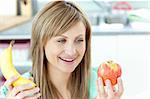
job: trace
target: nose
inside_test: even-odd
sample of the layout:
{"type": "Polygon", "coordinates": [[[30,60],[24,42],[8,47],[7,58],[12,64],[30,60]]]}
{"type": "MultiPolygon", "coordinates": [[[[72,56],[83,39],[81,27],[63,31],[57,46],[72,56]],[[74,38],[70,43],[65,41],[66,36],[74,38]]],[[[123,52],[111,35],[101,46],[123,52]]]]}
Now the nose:
{"type": "Polygon", "coordinates": [[[76,47],[72,44],[68,44],[65,49],[65,54],[66,54],[70,56],[75,56],[77,52],[76,49],[76,47]]]}

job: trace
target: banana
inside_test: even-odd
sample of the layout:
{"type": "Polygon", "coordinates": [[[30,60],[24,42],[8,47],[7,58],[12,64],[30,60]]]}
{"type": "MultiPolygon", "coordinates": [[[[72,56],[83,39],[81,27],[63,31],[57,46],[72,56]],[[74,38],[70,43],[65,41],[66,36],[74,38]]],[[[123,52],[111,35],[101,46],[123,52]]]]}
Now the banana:
{"type": "Polygon", "coordinates": [[[13,76],[18,76],[19,78],[12,84],[15,88],[15,86],[19,86],[24,84],[28,84],[28,83],[32,84],[33,88],[34,87],[37,85],[35,83],[28,79],[21,76],[21,75],[15,68],[13,64],[12,55],[12,49],[14,42],[15,41],[11,41],[9,47],[5,49],[4,50],[0,56],[0,65],[1,71],[3,75],[6,79],[9,79],[13,76]]]}

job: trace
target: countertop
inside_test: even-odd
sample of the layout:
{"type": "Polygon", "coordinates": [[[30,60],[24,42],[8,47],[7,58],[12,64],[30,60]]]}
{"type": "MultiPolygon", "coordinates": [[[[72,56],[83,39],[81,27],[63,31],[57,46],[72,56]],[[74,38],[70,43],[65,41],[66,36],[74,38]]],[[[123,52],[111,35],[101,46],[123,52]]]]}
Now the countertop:
{"type": "MultiPolygon", "coordinates": [[[[119,24],[110,24],[112,25],[106,24],[102,24],[98,26],[92,26],[92,35],[96,36],[103,35],[150,35],[150,24],[144,23],[140,24],[138,23],[134,23],[134,25],[132,25],[129,27],[125,27],[119,24]],[[131,28],[132,27],[134,28],[131,28]]],[[[13,39],[30,39],[31,37],[31,33],[32,19],[28,21],[23,24],[20,25],[4,31],[0,32],[0,40],[13,39]]]]}

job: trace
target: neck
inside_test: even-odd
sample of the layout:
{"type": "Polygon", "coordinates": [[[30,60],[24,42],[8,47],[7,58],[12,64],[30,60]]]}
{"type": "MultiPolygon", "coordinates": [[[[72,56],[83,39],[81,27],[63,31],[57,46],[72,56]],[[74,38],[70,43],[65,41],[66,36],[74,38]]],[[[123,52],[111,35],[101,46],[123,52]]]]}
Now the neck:
{"type": "Polygon", "coordinates": [[[54,84],[58,91],[62,94],[66,94],[66,92],[68,92],[67,86],[68,80],[70,76],[71,73],[69,73],[63,72],[57,69],[56,67],[52,66],[48,66],[48,71],[51,82],[54,84]]]}

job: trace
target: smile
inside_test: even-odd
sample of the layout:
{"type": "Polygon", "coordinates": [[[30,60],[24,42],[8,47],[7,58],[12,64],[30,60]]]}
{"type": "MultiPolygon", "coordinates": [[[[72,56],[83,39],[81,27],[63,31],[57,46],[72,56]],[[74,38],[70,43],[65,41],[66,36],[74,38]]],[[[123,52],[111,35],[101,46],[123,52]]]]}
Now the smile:
{"type": "Polygon", "coordinates": [[[76,59],[74,58],[75,59],[71,58],[67,59],[68,58],[62,58],[60,57],[58,58],[66,62],[72,62],[76,59]]]}

